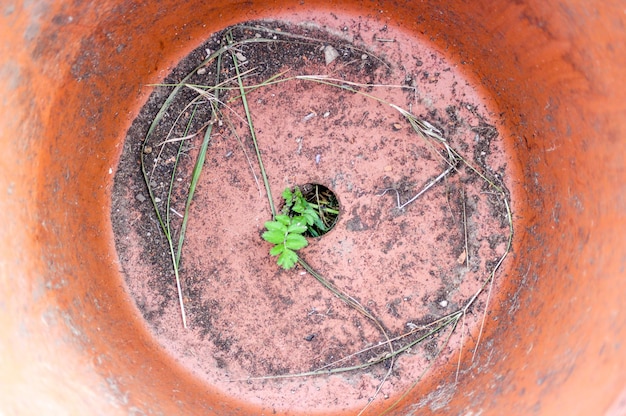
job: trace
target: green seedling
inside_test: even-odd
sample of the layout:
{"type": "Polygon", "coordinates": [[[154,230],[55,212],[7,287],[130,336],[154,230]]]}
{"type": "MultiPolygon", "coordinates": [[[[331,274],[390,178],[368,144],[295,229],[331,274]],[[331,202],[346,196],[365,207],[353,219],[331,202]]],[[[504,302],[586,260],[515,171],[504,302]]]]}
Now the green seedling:
{"type": "Polygon", "coordinates": [[[305,217],[301,216],[290,217],[284,213],[276,216],[275,220],[266,222],[265,225],[267,231],[263,233],[262,238],[275,245],[270,251],[270,255],[274,256],[278,256],[277,264],[286,270],[292,268],[298,260],[297,250],[305,247],[309,244],[303,234],[307,229],[305,217]]]}
{"type": "Polygon", "coordinates": [[[325,222],[320,215],[324,216],[328,214],[337,215],[339,211],[316,204],[307,201],[299,187],[295,187],[293,191],[289,188],[285,189],[282,194],[284,205],[280,214],[276,216],[275,220],[266,222],[264,227],[268,230],[261,237],[274,245],[270,251],[271,256],[279,256],[276,263],[285,269],[291,269],[298,260],[296,251],[309,245],[304,234],[316,237],[328,231],[332,225],[325,222]]]}
{"type": "Polygon", "coordinates": [[[317,237],[327,232],[330,228],[322,219],[321,215],[323,216],[324,214],[319,205],[309,202],[303,195],[299,187],[294,187],[293,193],[290,188],[287,188],[283,191],[282,196],[285,202],[282,212],[283,214],[292,216],[296,215],[304,217],[307,227],[306,231],[310,236],[317,237]]]}

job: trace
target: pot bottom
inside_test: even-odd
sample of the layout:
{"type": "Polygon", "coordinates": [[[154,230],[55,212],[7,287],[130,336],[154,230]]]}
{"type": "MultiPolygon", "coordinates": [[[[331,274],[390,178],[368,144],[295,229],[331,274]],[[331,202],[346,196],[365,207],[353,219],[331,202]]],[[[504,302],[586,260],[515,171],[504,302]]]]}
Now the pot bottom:
{"type": "Polygon", "coordinates": [[[188,370],[226,394],[258,405],[267,411],[287,409],[311,414],[363,408],[373,397],[377,406],[386,406],[443,362],[457,358],[469,336],[476,340],[494,286],[489,285],[507,253],[511,229],[508,158],[498,128],[497,111],[456,64],[422,39],[413,38],[398,29],[359,17],[318,14],[299,20],[249,22],[217,33],[182,62],[165,81],[176,85],[188,73],[194,73],[148,139],[145,135],[172,87],[158,87],[129,131],[115,181],[111,216],[128,290],[159,343],[188,370]],[[271,245],[260,238],[272,214],[251,131],[254,131],[274,205],[279,209],[284,188],[319,182],[334,192],[341,208],[333,230],[310,241],[298,254],[318,273],[371,315],[365,315],[324,287],[302,266],[283,271],[269,254],[271,245]],[[187,326],[183,326],[172,252],[156,215],[155,206],[164,224],[170,224],[175,253],[195,163],[205,137],[209,137],[205,163],[192,202],[178,271],[187,326]],[[238,77],[244,87],[248,113],[244,109],[238,77]],[[219,58],[202,63],[230,42],[219,58]],[[446,326],[440,324],[457,311],[463,312],[446,326]],[[426,121],[421,136],[416,129],[416,119],[426,121]],[[298,375],[322,369],[333,374],[298,375]],[[391,359],[378,360],[400,350],[404,352],[391,359]],[[144,159],[145,177],[137,163],[144,159]]]}

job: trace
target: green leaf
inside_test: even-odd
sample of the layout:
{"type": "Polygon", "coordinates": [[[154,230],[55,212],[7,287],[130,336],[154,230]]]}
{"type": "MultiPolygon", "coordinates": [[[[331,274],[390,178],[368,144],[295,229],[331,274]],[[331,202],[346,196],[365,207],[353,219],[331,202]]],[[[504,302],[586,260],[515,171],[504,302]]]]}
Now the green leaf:
{"type": "Polygon", "coordinates": [[[286,233],[287,231],[287,226],[277,221],[269,221],[264,224],[266,229],[270,231],[275,230],[282,231],[280,232],[286,233]]]}
{"type": "Polygon", "coordinates": [[[269,230],[271,231],[267,231],[262,234],[262,238],[267,241],[274,244],[281,244],[284,242],[285,238],[285,233],[278,230],[269,230]]]}
{"type": "Polygon", "coordinates": [[[302,224],[306,224],[306,219],[302,216],[299,215],[297,216],[292,217],[292,222],[290,223],[294,224],[298,223],[302,224]]]}
{"type": "Polygon", "coordinates": [[[290,188],[288,187],[283,191],[282,196],[285,201],[285,202],[287,205],[291,205],[293,198],[293,194],[290,188]]]}
{"type": "Polygon", "coordinates": [[[306,207],[299,201],[297,201],[291,209],[295,212],[298,213],[303,213],[306,209],[306,207]]]}
{"type": "Polygon", "coordinates": [[[326,231],[329,229],[319,217],[316,217],[315,224],[321,231],[326,231]]]}
{"type": "Polygon", "coordinates": [[[287,226],[291,223],[291,218],[287,215],[281,214],[283,215],[277,215],[275,218],[275,220],[287,226]]]}
{"type": "Polygon", "coordinates": [[[309,208],[302,214],[311,218],[312,219],[311,223],[313,223],[319,219],[319,215],[317,211],[311,208],[309,208]]]}
{"type": "Polygon", "coordinates": [[[303,234],[307,229],[306,223],[303,218],[302,220],[296,220],[294,217],[292,224],[287,228],[287,232],[290,233],[303,234]]]}
{"type": "Polygon", "coordinates": [[[300,234],[288,234],[285,240],[285,244],[286,248],[293,250],[298,250],[307,246],[309,244],[308,243],[305,237],[300,234]]]}
{"type": "Polygon", "coordinates": [[[304,212],[303,217],[305,220],[306,224],[310,225],[309,226],[314,224],[318,218],[317,217],[317,216],[312,215],[309,213],[305,213],[304,212]]]}
{"type": "Polygon", "coordinates": [[[270,250],[270,255],[275,256],[276,256],[282,253],[286,249],[284,244],[279,244],[275,246],[270,250]]]}
{"type": "Polygon", "coordinates": [[[285,270],[290,269],[295,265],[298,260],[297,254],[293,251],[286,248],[283,252],[279,257],[277,261],[277,264],[285,269],[285,270]]]}

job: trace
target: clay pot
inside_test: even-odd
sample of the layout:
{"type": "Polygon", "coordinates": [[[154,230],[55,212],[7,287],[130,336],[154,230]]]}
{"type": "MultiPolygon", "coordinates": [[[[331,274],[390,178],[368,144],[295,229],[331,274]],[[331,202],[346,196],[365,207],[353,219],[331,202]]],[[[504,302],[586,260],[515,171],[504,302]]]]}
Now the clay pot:
{"type": "MultiPolygon", "coordinates": [[[[2,6],[0,13],[0,97],[0,135],[4,150],[0,171],[3,250],[0,274],[0,350],[1,410],[8,414],[260,414],[262,406],[224,393],[179,364],[159,344],[144,323],[127,291],[116,251],[110,217],[113,177],[122,149],[124,135],[150,91],[138,86],[161,80],[174,65],[208,35],[231,24],[254,18],[294,18],[332,11],[336,4],[237,2],[135,4],[110,1],[91,7],[63,2],[2,6]]],[[[620,308],[626,279],[623,239],[625,228],[624,180],[626,76],[625,15],[621,2],[570,2],[552,5],[532,1],[503,3],[341,2],[341,13],[399,29],[433,44],[480,86],[498,110],[516,175],[509,185],[515,198],[513,250],[482,336],[484,344],[472,361],[471,353],[463,356],[464,375],[455,383],[456,362],[446,362],[417,386],[394,410],[394,414],[426,413],[541,414],[623,414],[626,410],[626,356],[621,349],[626,337],[626,319],[620,308]]],[[[332,412],[352,415],[359,407],[332,412]]],[[[279,409],[281,413],[298,414],[298,409],[279,409]]]]}

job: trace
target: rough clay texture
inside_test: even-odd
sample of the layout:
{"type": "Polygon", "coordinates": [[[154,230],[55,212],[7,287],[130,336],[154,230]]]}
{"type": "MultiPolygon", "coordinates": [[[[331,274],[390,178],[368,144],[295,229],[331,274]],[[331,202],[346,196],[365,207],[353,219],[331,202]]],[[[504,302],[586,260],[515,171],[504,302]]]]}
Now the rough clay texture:
{"type": "MultiPolygon", "coordinates": [[[[116,179],[112,215],[119,255],[127,278],[128,289],[159,342],[188,369],[230,394],[271,408],[334,410],[366,405],[387,372],[389,363],[339,375],[250,381],[231,381],[254,377],[311,371],[386,340],[373,323],[333,295],[301,268],[283,272],[268,253],[270,246],[259,237],[271,215],[243,108],[235,90],[221,96],[223,121],[215,123],[204,168],[191,209],[181,265],[181,278],[189,328],[183,329],[170,254],[147,193],[138,162],[146,130],[167,93],[162,89],[155,92],[128,134],[116,179]]],[[[399,112],[387,104],[344,90],[300,78],[251,91],[247,98],[276,206],[285,187],[314,182],[328,186],[338,196],[342,209],[336,228],[299,252],[316,270],[379,317],[390,336],[397,336],[460,308],[481,287],[506,247],[508,221],[500,201],[474,172],[464,167],[448,176],[403,210],[396,209],[447,168],[433,147],[417,135],[399,112]]],[[[387,27],[369,28],[355,21],[336,26],[333,36],[314,27],[264,21],[263,27],[317,39],[313,41],[290,39],[261,29],[235,30],[235,39],[274,38],[280,43],[241,45],[242,70],[257,69],[244,82],[250,86],[288,69],[287,75],[323,75],[344,81],[405,86],[401,88],[358,88],[362,91],[411,111],[440,129],[453,148],[490,177],[507,178],[506,160],[499,143],[495,115],[459,71],[438,52],[387,27]],[[340,55],[329,65],[325,60],[328,44],[340,55]]],[[[398,358],[379,395],[385,398],[399,395],[427,370],[433,359],[445,359],[458,351],[462,334],[475,333],[484,311],[484,294],[439,355],[447,331],[428,339],[398,358]]],[[[156,130],[146,158],[151,181],[162,213],[178,143],[157,146],[165,139],[186,136],[182,122],[170,132],[171,122],[181,111],[185,121],[193,110],[183,107],[198,94],[186,88],[184,101],[170,109],[163,126],[156,130]]],[[[202,104],[190,133],[201,132],[186,142],[175,179],[170,215],[175,230],[185,209],[185,195],[208,117],[208,104],[202,104]]],[[[206,49],[217,50],[218,33],[175,71],[169,81],[176,82],[206,57],[206,49]]],[[[340,366],[360,364],[387,351],[384,345],[344,361],[340,366]]],[[[215,83],[214,74],[208,66],[193,82],[215,83]]],[[[225,58],[223,80],[234,74],[232,61],[225,58]]],[[[396,342],[396,348],[415,338],[396,342]]]]}

